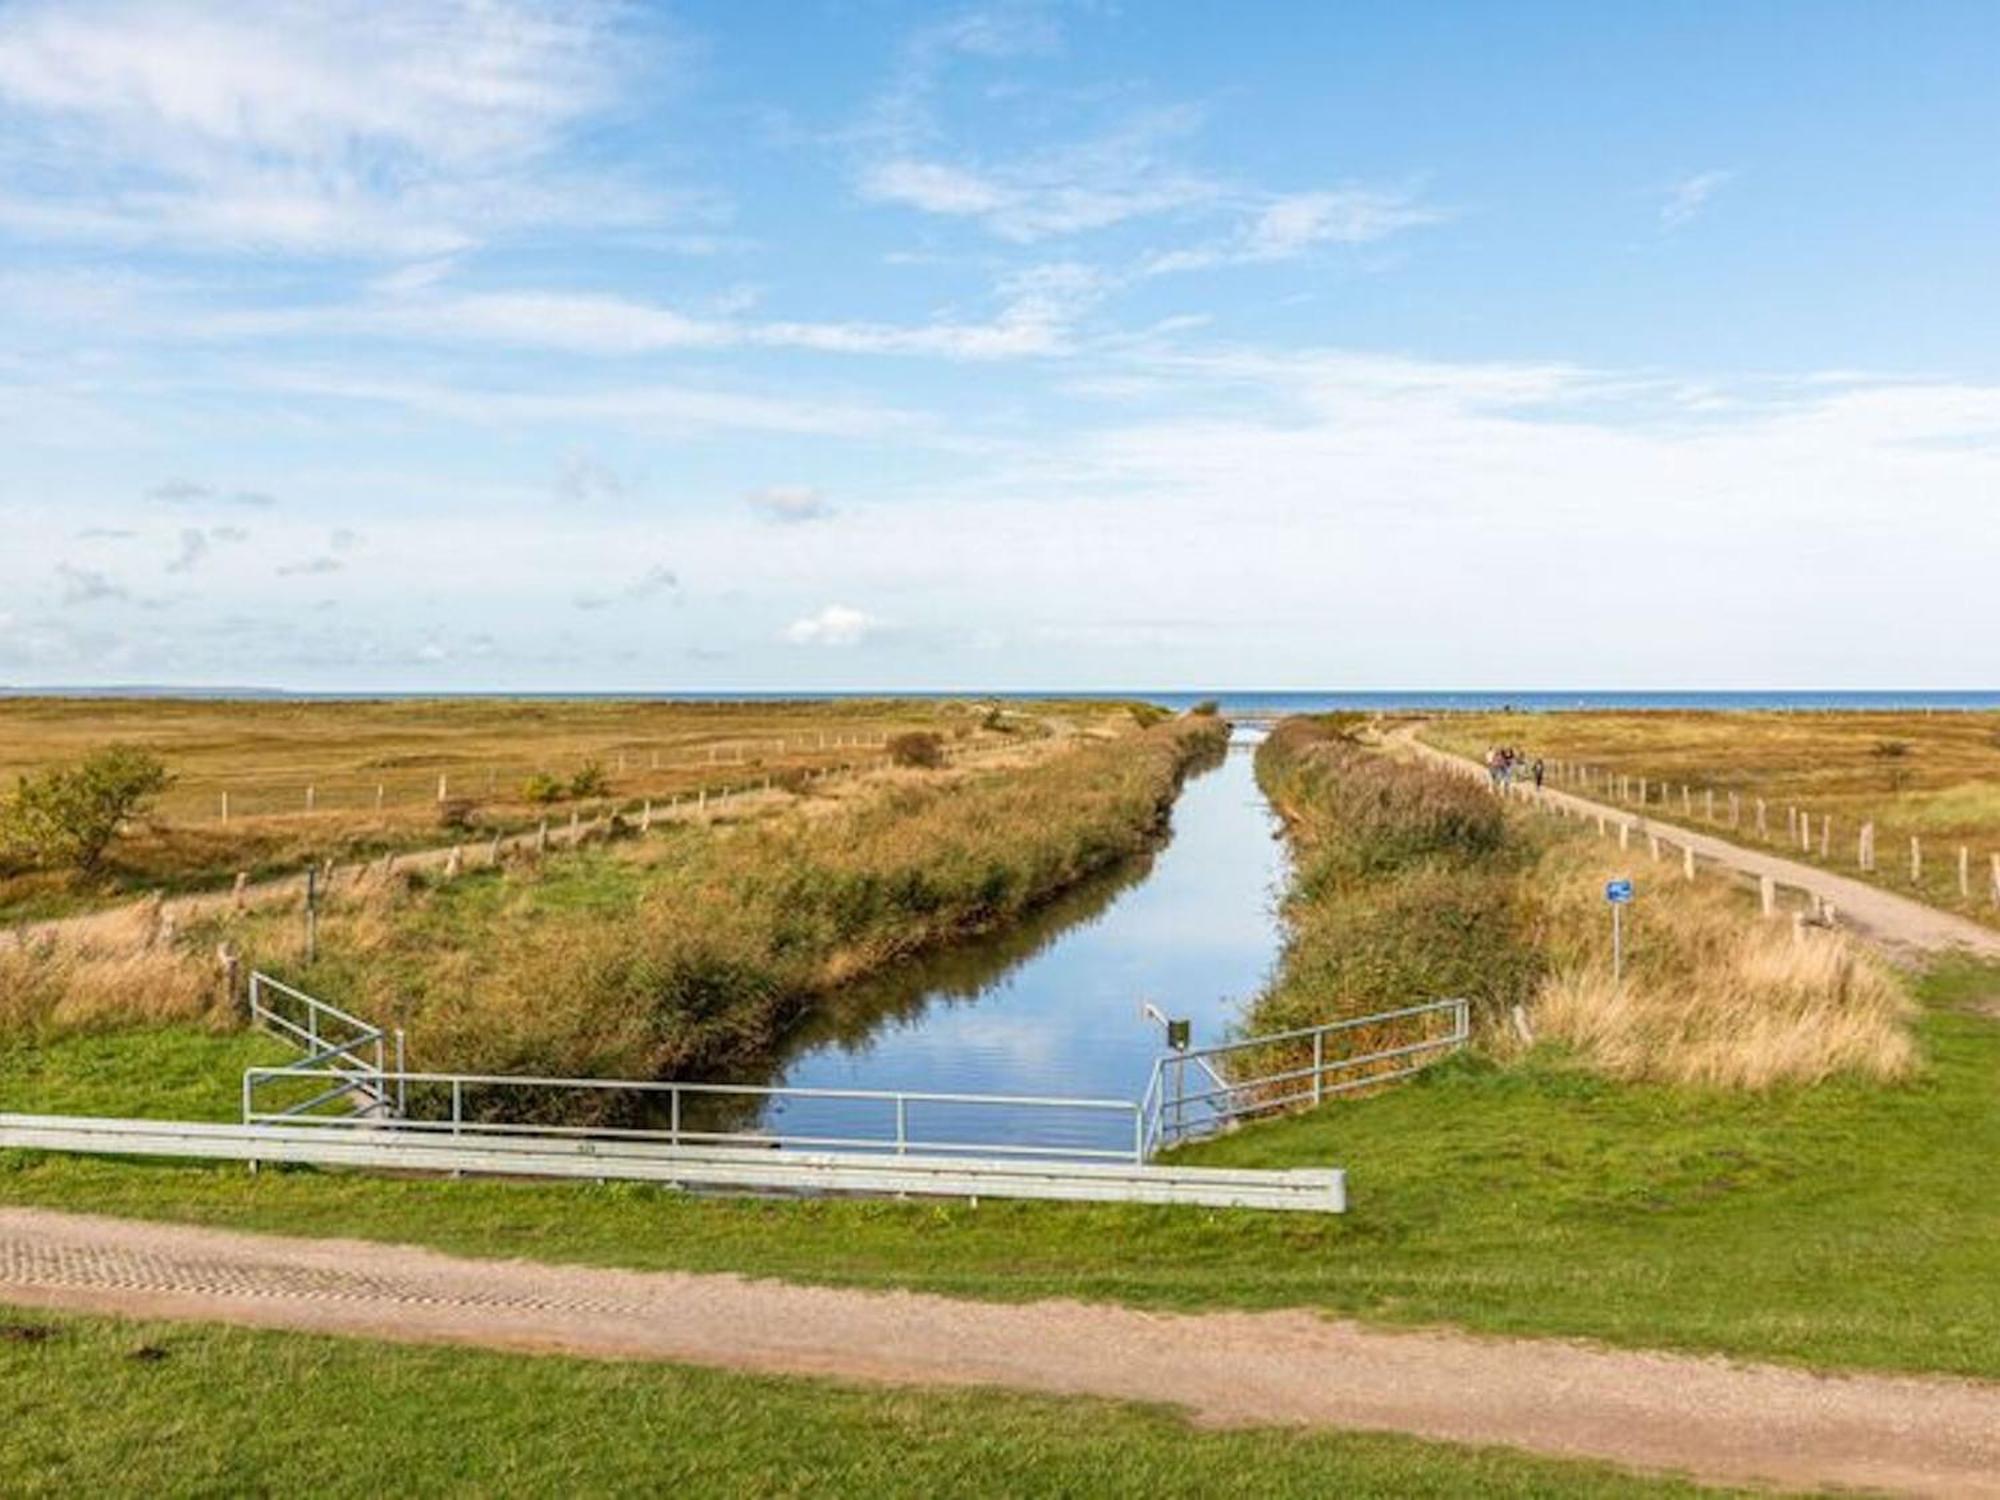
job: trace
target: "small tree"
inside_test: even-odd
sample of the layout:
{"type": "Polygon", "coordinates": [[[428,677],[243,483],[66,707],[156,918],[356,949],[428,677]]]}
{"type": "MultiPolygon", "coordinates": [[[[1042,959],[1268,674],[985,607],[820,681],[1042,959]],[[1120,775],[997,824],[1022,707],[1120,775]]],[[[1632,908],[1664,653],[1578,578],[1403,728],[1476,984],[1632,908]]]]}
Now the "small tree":
{"type": "Polygon", "coordinates": [[[611,789],[610,778],[603,764],[597,761],[591,761],[584,764],[572,777],[569,786],[570,796],[577,798],[598,797],[608,795],[611,789]]]}
{"type": "Polygon", "coordinates": [[[887,748],[890,759],[894,765],[924,769],[935,769],[943,765],[945,758],[943,741],[939,735],[925,731],[912,731],[894,735],[888,740],[887,748]]]}
{"type": "Polygon", "coordinates": [[[31,864],[46,867],[69,867],[87,875],[96,872],[112,842],[129,822],[144,815],[154,798],[173,781],[162,762],[151,751],[115,743],[95,752],[73,767],[55,767],[19,778],[13,794],[0,809],[0,843],[31,864]]]}

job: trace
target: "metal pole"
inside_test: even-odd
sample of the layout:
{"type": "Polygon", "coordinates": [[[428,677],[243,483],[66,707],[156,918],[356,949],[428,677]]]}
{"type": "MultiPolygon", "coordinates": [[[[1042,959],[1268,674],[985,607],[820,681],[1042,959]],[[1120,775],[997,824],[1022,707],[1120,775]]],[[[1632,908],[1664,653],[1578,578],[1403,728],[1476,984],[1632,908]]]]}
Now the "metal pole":
{"type": "Polygon", "coordinates": [[[1622,904],[1614,903],[1612,907],[1613,929],[1614,984],[1622,984],[1622,904]]]}
{"type": "Polygon", "coordinates": [[[1313,1086],[1314,1105],[1322,1104],[1324,1096],[1324,1031],[1319,1031],[1314,1033],[1313,1086]]]}
{"type": "Polygon", "coordinates": [[[459,1135],[462,1119],[462,1084],[460,1080],[453,1079],[451,1091],[452,1121],[452,1135],[459,1135]]]}
{"type": "Polygon", "coordinates": [[[907,1149],[906,1118],[906,1099],[899,1094],[895,1099],[896,1109],[896,1150],[898,1155],[906,1154],[907,1149]]]}
{"type": "Polygon", "coordinates": [[[316,961],[316,924],[317,866],[308,868],[306,876],[305,960],[309,965],[316,961]]]}
{"type": "Polygon", "coordinates": [[[398,1075],[397,1090],[397,1118],[407,1118],[407,1071],[404,1030],[398,1026],[395,1031],[395,1054],[398,1075]]]}

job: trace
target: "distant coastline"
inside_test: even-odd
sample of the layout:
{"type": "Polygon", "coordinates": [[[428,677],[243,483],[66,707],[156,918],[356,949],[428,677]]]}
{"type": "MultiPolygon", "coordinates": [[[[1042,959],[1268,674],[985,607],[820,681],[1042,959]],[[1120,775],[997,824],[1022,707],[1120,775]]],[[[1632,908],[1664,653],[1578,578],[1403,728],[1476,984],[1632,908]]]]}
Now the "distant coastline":
{"type": "Polygon", "coordinates": [[[1423,710],[1443,712],[1638,710],[1882,710],[1980,711],[2000,709],[2000,690],[1871,689],[1755,690],[1452,690],[1418,689],[1320,690],[1186,689],[1075,690],[1071,689],[997,690],[971,686],[946,689],[744,690],[297,690],[250,686],[191,687],[131,684],[106,686],[0,686],[0,699],[41,698],[92,699],[173,699],[215,701],[491,700],[556,701],[564,700],[767,703],[902,698],[1076,699],[1098,701],[1143,700],[1181,711],[1203,701],[1219,701],[1225,713],[1256,716],[1306,712],[1423,710]]]}

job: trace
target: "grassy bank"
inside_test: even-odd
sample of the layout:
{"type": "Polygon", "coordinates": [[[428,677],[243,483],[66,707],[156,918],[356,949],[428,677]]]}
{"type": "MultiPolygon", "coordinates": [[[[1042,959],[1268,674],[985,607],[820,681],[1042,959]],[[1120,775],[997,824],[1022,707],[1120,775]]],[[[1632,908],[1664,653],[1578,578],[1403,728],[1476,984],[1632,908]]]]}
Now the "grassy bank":
{"type": "MultiPolygon", "coordinates": [[[[551,810],[527,795],[537,775],[566,783],[588,766],[602,771],[603,785],[578,801],[589,812],[643,798],[664,799],[769,776],[777,780],[880,759],[886,740],[913,730],[938,734],[952,754],[979,756],[1038,738],[1129,725],[1133,707],[1108,703],[868,699],[763,703],[513,700],[241,701],[0,698],[0,786],[44,766],[73,764],[107,743],[131,743],[159,755],[175,779],[149,818],[115,846],[107,870],[86,883],[57,872],[0,868],[0,921],[57,916],[123,900],[140,891],[186,892],[228,884],[240,870],[254,878],[296,872],[307,863],[440,845],[500,828],[529,826],[551,810]]],[[[564,797],[553,810],[565,818],[572,800],[564,797]]]]}
{"type": "Polygon", "coordinates": [[[1533,917],[1523,877],[1539,851],[1507,820],[1498,801],[1465,782],[1385,757],[1359,744],[1353,721],[1331,716],[1285,719],[1259,747],[1256,765],[1260,783],[1283,819],[1294,852],[1295,874],[1283,907],[1287,939],[1276,980],[1254,1003],[1245,1030],[1276,1032],[1449,996],[1470,998],[1481,1021],[1531,997],[1544,966],[1529,933],[1533,917]]]}
{"type": "Polygon", "coordinates": [[[1506,1067],[1476,1058],[1450,1064],[1406,1087],[1253,1128],[1190,1152],[1187,1160],[1234,1165],[1341,1165],[1349,1169],[1353,1208],[1345,1218],[1094,1206],[700,1199],[639,1187],[380,1179],[340,1174],[0,1155],[0,1201],[266,1230],[432,1244],[461,1253],[757,1275],[1004,1299],[1073,1296],[1171,1308],[1305,1306],[1395,1323],[1451,1323],[1495,1333],[1567,1335],[1811,1364],[1944,1371],[2000,1379],[2000,1204],[1991,1183],[2000,1145],[2000,973],[1959,967],[1925,980],[1917,1036],[1926,1064],[1908,1081],[1735,1089],[1611,1080],[1548,1046],[1506,1067]]]}
{"type": "Polygon", "coordinates": [[[325,1495],[663,1492],[687,1495],[1203,1495],[1238,1489],[1261,1495],[1692,1495],[1692,1486],[1513,1453],[1362,1434],[1195,1430],[1171,1412],[1100,1401],[1041,1399],[982,1391],[889,1390],[653,1365],[374,1344],[310,1336],[80,1318],[0,1308],[0,1469],[11,1495],[285,1493],[325,1495]]]}
{"type": "Polygon", "coordinates": [[[103,959],[23,948],[0,956],[0,1016],[8,1035],[35,1039],[178,1020],[213,1029],[225,1017],[209,954],[226,941],[257,964],[372,1019],[407,1030],[414,1067],[612,1077],[700,1077],[751,1070],[816,998],[844,982],[927,948],[1008,925],[1085,878],[1145,849],[1159,834],[1187,765],[1221,748],[1227,729],[1212,718],[1191,717],[1075,744],[1021,768],[913,774],[872,794],[840,802],[806,800],[792,815],[739,826],[682,825],[449,878],[397,872],[336,889],[319,917],[317,962],[298,962],[299,914],[253,910],[193,925],[174,947],[103,959]]]}
{"type": "Polygon", "coordinates": [[[1592,839],[1575,827],[1502,802],[1477,782],[1361,745],[1351,720],[1306,717],[1283,723],[1259,751],[1258,774],[1284,814],[1297,855],[1297,875],[1285,907],[1287,943],[1277,980],[1252,1009],[1255,1029],[1296,1027],[1448,996],[1470,997],[1488,1045],[1509,1054],[1536,1036],[1566,1044],[1578,1062],[1624,1079],[1745,1087],[1816,1082],[1842,1074],[1879,1080],[1903,1079],[1917,1066],[1903,987],[1877,958],[1836,932],[1800,931],[1751,919],[1733,882],[1713,877],[1692,881],[1592,839]],[[1645,900],[1631,911],[1623,974],[1612,974],[1602,894],[1608,877],[1639,875],[1645,900]]]}
{"type": "MultiPolygon", "coordinates": [[[[1984,921],[2000,922],[1992,884],[1992,856],[2000,851],[2000,715],[1989,712],[1723,712],[1647,711],[1443,716],[1425,727],[1425,737],[1441,747],[1478,758],[1493,744],[1510,744],[1530,755],[1590,766],[1605,775],[1647,779],[1648,805],[1664,818],[1713,829],[1743,843],[1813,862],[1984,921]],[[1876,869],[1859,868],[1858,835],[1868,821],[1876,826],[1876,869]],[[1788,834],[1788,808],[1811,816],[1811,848],[1788,834]],[[1958,850],[1967,850],[1969,892],[1959,887],[1958,850]],[[1758,832],[1753,811],[1757,798],[1766,802],[1766,830],[1758,832]],[[1921,868],[1912,875],[1908,841],[1920,840],[1921,868]],[[1730,794],[1738,798],[1739,820],[1729,821],[1730,794]],[[1711,819],[1707,792],[1716,795],[1711,819]]],[[[1616,801],[1600,776],[1586,794],[1616,801]]]]}

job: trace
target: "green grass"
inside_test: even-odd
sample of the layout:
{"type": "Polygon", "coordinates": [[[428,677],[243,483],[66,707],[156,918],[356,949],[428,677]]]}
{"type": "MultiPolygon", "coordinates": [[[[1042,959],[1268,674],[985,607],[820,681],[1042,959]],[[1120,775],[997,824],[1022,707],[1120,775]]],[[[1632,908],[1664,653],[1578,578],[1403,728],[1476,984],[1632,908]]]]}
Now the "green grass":
{"type": "Polygon", "coordinates": [[[1609,1496],[1695,1493],[1687,1484],[1639,1479],[1604,1467],[1387,1436],[1274,1430],[1199,1432],[1169,1411],[1089,1400],[1035,1398],[980,1391],[886,1390],[672,1367],[363,1343],[311,1336],[62,1317],[0,1308],[0,1476],[9,1495],[282,1493],[326,1495],[618,1493],[697,1495],[1397,1495],[1609,1496]]]}
{"type": "Polygon", "coordinates": [[[12,1112],[232,1121],[240,1115],[240,1077],[246,1068],[295,1061],[297,1054],[266,1034],[246,1032],[215,1033],[165,1024],[151,1028],[66,1036],[44,1041],[12,1040],[0,1045],[0,1108],[12,1112]]]}
{"type": "Polygon", "coordinates": [[[1001,1299],[1072,1296],[1170,1308],[1307,1306],[1394,1323],[1451,1323],[1497,1333],[1569,1335],[1820,1365],[1942,1371],[2000,1378],[2000,1108],[2000,1021],[1967,1007],[2000,991],[1994,971],[1954,966],[1924,981],[1923,1076],[1894,1088],[1848,1082],[1759,1094],[1617,1084],[1540,1055],[1507,1070],[1467,1059],[1402,1089],[1242,1132],[1188,1154],[1191,1160],[1242,1165],[1338,1164],[1349,1168],[1353,1211],[1343,1218],[1138,1207],[701,1199],[629,1184],[598,1187],[407,1180],[0,1154],[0,1201],[293,1233],[347,1235],[427,1244],[466,1254],[750,1274],[1001,1299]]]}

